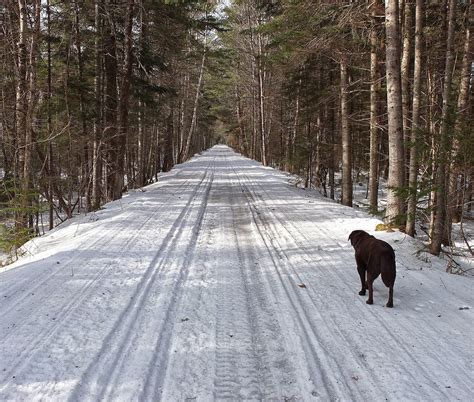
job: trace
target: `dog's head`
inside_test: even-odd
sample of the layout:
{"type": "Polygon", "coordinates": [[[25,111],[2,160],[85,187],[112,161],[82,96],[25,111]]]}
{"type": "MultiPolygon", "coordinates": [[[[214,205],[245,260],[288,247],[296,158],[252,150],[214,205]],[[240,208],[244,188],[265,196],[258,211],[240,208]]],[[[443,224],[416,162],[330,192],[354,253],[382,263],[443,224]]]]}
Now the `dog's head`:
{"type": "Polygon", "coordinates": [[[369,237],[371,237],[371,235],[366,232],[362,230],[353,230],[349,236],[348,240],[350,240],[353,247],[356,248],[358,243],[363,239],[369,237]]]}

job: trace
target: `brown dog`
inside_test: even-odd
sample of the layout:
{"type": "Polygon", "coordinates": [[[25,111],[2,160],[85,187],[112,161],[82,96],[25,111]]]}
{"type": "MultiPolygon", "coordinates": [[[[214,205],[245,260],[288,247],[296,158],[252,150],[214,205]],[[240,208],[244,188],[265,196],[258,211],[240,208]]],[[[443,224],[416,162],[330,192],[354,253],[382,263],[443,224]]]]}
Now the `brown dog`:
{"type": "Polygon", "coordinates": [[[362,230],[355,230],[348,236],[355,251],[355,256],[357,265],[357,269],[360,276],[362,288],[358,295],[365,295],[367,288],[369,291],[369,297],[366,303],[373,304],[373,281],[381,274],[382,281],[389,289],[389,298],[386,307],[393,307],[393,288],[396,276],[396,271],[395,256],[393,248],[387,243],[381,240],[377,239],[373,236],[362,230]]]}

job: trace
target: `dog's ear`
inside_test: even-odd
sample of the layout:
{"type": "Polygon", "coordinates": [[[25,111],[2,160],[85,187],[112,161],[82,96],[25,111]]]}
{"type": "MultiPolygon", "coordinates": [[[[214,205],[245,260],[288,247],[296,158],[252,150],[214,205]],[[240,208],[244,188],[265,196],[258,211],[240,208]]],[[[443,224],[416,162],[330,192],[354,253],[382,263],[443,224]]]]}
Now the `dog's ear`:
{"type": "Polygon", "coordinates": [[[360,241],[361,237],[362,234],[365,233],[364,231],[360,230],[353,230],[349,236],[348,240],[350,240],[353,247],[356,247],[358,242],[360,241]]]}
{"type": "Polygon", "coordinates": [[[349,236],[348,239],[351,243],[352,246],[354,244],[354,240],[356,236],[358,231],[356,230],[354,231],[352,231],[349,236]]]}

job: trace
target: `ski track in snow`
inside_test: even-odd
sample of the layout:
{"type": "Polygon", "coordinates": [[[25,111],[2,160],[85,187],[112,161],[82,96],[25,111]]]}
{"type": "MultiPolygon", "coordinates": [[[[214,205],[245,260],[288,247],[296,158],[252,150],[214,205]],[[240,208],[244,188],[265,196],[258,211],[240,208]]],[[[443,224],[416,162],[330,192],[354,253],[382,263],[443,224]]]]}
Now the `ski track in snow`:
{"type": "Polygon", "coordinates": [[[288,184],[288,176],[237,154],[226,146],[216,146],[161,177],[160,181],[119,201],[107,205],[94,222],[84,222],[57,230],[37,241],[39,253],[19,261],[0,275],[0,400],[9,400],[147,400],[282,400],[359,401],[375,400],[444,401],[472,401],[473,367],[473,311],[472,278],[452,276],[436,269],[436,258],[430,269],[414,256],[416,243],[399,233],[375,235],[393,244],[397,257],[397,278],[394,297],[395,309],[382,308],[388,293],[379,278],[374,285],[374,306],[365,305],[366,297],[358,296],[359,284],[353,251],[346,237],[355,229],[372,231],[378,221],[357,210],[347,208],[288,184]]]}

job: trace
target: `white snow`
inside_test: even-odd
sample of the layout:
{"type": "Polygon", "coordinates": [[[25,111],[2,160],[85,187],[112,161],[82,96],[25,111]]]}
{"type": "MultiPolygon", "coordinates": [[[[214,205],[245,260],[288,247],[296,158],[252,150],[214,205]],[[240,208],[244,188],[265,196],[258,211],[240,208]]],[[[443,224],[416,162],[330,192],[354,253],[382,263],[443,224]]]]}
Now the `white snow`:
{"type": "Polygon", "coordinates": [[[141,400],[242,400],[469,401],[473,395],[473,278],[443,273],[445,263],[427,254],[416,256],[418,243],[400,233],[373,233],[377,220],[359,211],[323,199],[314,191],[304,191],[288,184],[289,176],[238,155],[226,146],[217,146],[160,177],[160,181],[107,206],[102,211],[77,219],[28,244],[29,254],[0,274],[0,400],[141,400]],[[369,307],[358,293],[359,282],[352,248],[346,238],[353,229],[367,230],[392,244],[398,258],[393,310],[383,307],[389,294],[379,278],[375,283],[374,305],[369,307]]]}

